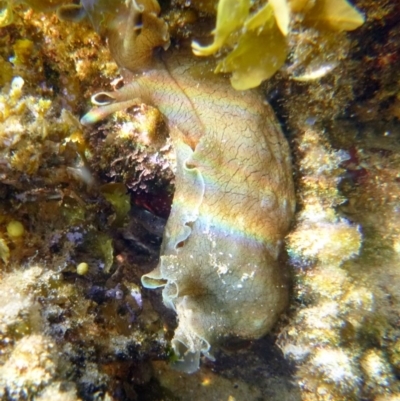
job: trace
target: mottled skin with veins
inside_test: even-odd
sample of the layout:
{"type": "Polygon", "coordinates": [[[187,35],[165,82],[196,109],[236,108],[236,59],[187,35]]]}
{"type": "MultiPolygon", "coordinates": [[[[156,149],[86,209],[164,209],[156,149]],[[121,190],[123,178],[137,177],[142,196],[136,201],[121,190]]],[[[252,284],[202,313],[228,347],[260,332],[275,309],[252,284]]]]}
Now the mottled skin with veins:
{"type": "Polygon", "coordinates": [[[269,331],[287,304],[288,292],[284,271],[278,260],[282,245],[293,215],[295,201],[289,148],[270,106],[264,103],[259,93],[255,91],[238,92],[232,89],[227,78],[210,74],[213,67],[206,61],[196,59],[183,50],[167,52],[153,61],[146,71],[131,75],[129,84],[117,92],[96,94],[93,99],[98,106],[81,119],[84,124],[92,123],[119,109],[142,102],[154,105],[165,115],[177,156],[176,187],[171,213],[164,233],[159,265],[155,270],[143,276],[142,283],[147,288],[163,287],[163,298],[166,305],[176,311],[179,323],[171,344],[180,358],[178,366],[189,373],[198,369],[200,353],[208,355],[210,348],[228,337],[259,338],[269,331]]]}

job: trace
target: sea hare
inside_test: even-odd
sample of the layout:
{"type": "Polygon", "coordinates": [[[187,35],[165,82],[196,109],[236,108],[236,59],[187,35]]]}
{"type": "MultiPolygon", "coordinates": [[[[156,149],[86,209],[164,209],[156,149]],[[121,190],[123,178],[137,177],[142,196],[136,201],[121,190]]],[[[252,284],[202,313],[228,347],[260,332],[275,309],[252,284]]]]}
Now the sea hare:
{"type": "Polygon", "coordinates": [[[227,78],[212,75],[212,67],[207,61],[197,59],[181,48],[178,52],[171,50],[154,58],[149,68],[130,77],[131,82],[118,91],[98,94],[92,98],[97,106],[82,118],[82,124],[88,124],[98,121],[114,111],[142,102],[157,106],[166,118],[176,153],[176,189],[171,212],[164,232],[160,261],[156,269],[142,277],[142,283],[147,288],[163,287],[163,300],[166,305],[177,312],[178,324],[171,344],[180,359],[176,365],[189,373],[198,369],[201,352],[209,357],[210,347],[229,337],[259,338],[270,330],[287,303],[288,291],[284,273],[277,260],[294,211],[294,193],[289,148],[270,106],[264,103],[259,93],[255,91],[238,92],[232,89],[227,78]]]}

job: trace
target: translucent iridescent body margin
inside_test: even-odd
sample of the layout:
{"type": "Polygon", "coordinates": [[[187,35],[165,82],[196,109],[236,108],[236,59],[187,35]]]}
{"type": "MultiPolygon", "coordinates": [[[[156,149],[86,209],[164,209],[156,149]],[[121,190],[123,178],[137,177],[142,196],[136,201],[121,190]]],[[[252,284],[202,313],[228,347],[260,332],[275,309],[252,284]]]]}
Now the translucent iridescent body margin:
{"type": "Polygon", "coordinates": [[[93,100],[97,106],[82,118],[82,124],[91,124],[118,110],[143,102],[156,106],[165,116],[176,153],[176,189],[171,212],[164,234],[159,265],[156,269],[142,277],[142,284],[148,288],[163,287],[163,299],[165,304],[177,312],[178,324],[171,344],[180,359],[177,365],[188,373],[198,369],[201,352],[208,357],[211,347],[228,337],[259,338],[269,331],[287,304],[288,294],[284,271],[279,265],[278,258],[293,215],[295,201],[289,147],[269,105],[263,103],[259,93],[253,91],[239,92],[234,90],[225,78],[209,74],[213,67],[205,61],[196,59],[184,50],[170,51],[151,63],[148,70],[132,75],[131,82],[119,91],[94,95],[93,100]]]}

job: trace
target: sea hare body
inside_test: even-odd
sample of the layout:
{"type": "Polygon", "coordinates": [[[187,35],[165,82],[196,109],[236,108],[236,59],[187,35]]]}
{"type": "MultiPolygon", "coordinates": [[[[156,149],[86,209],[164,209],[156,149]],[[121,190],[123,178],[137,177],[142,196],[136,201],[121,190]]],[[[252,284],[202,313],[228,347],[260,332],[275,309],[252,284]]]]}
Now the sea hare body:
{"type": "Polygon", "coordinates": [[[201,353],[209,356],[210,347],[217,344],[227,337],[258,338],[268,332],[287,303],[288,291],[283,272],[278,262],[278,257],[294,211],[294,194],[289,149],[270,106],[263,103],[259,93],[254,91],[238,92],[231,88],[228,79],[211,74],[214,67],[182,50],[165,53],[142,73],[131,76],[131,83],[116,92],[96,94],[92,99],[99,107],[93,109],[81,119],[83,124],[90,124],[117,110],[142,102],[152,104],[159,108],[166,118],[176,153],[176,189],[171,212],[164,234],[159,265],[156,269],[142,277],[142,284],[148,288],[163,287],[163,299],[165,304],[176,311],[179,323],[171,344],[180,359],[177,365],[187,372],[194,372],[198,367],[201,353]]]}
{"type": "MultiPolygon", "coordinates": [[[[177,155],[176,188],[171,212],[164,234],[159,265],[155,270],[143,276],[142,283],[147,288],[163,287],[164,304],[177,311],[178,324],[172,344],[177,354],[182,357],[182,368],[190,373],[198,368],[200,353],[207,355],[211,345],[216,344],[226,337],[259,338],[269,330],[287,303],[287,289],[283,272],[277,261],[283,238],[287,232],[294,211],[294,194],[288,145],[269,105],[264,104],[256,91],[238,92],[231,88],[228,81],[220,77],[202,77],[195,73],[201,65],[187,54],[170,54],[152,70],[134,78],[133,82],[117,93],[102,93],[99,97],[115,100],[90,112],[82,120],[87,123],[103,117],[131,100],[136,103],[139,99],[156,105],[166,116],[177,155]]],[[[205,62],[200,70],[208,71],[205,62]]]]}

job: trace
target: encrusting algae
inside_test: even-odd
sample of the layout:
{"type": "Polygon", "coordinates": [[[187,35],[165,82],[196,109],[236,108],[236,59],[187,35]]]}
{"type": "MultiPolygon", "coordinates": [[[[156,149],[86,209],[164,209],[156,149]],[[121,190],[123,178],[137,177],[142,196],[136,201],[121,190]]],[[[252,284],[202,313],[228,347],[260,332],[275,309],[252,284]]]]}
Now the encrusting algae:
{"type": "MultiPolygon", "coordinates": [[[[394,2],[349,1],[185,1],[161,2],[144,0],[136,2],[114,1],[83,1],[81,5],[60,1],[3,2],[0,17],[0,138],[1,142],[0,189],[0,292],[6,303],[0,309],[0,398],[50,400],[169,400],[204,399],[239,400],[358,400],[391,401],[399,398],[400,351],[398,273],[400,241],[398,223],[399,176],[397,102],[400,7],[394,2]],[[140,277],[155,268],[174,187],[172,170],[176,171],[176,197],[187,184],[179,176],[199,170],[207,179],[203,165],[181,164],[179,157],[187,151],[195,155],[199,136],[213,137],[199,106],[199,118],[188,122],[189,145],[167,129],[179,119],[175,92],[169,92],[170,106],[163,106],[163,81],[155,80],[144,105],[135,95],[140,88],[128,85],[133,80],[144,83],[139,71],[163,73],[157,67],[160,56],[183,87],[195,82],[189,96],[200,102],[206,88],[229,87],[225,77],[213,71],[230,72],[233,86],[244,88],[262,85],[288,132],[293,153],[298,210],[286,243],[293,284],[288,313],[275,327],[272,335],[250,343],[212,341],[215,362],[203,358],[198,372],[191,375],[174,371],[167,362],[178,358],[171,348],[171,340],[188,326],[175,293],[170,291],[163,297],[179,307],[177,329],[174,315],[160,304],[160,294],[141,289],[140,277]],[[79,122],[87,107],[87,98],[106,87],[92,98],[97,108],[82,120],[96,125],[83,127],[79,122]],[[228,5],[237,7],[237,20],[226,18],[228,5]],[[199,56],[192,57],[185,49],[188,39],[199,56]],[[208,40],[211,25],[215,25],[213,40],[208,40]],[[177,161],[172,146],[179,148],[177,161]],[[116,77],[119,65],[123,79],[116,77]],[[104,38],[112,46],[109,54],[104,38]],[[138,40],[144,47],[132,47],[138,40]],[[59,21],[56,16],[76,23],[59,21]],[[133,9],[140,13],[131,19],[133,9]],[[152,33],[150,43],[143,40],[152,33]]],[[[200,206],[199,218],[188,227],[192,234],[171,253],[164,235],[163,260],[183,255],[198,222],[205,217],[200,206]]],[[[238,96],[241,102],[259,95],[226,89],[228,95],[220,106],[232,107],[238,96]]],[[[168,224],[188,228],[175,214],[181,210],[175,201],[168,224]]],[[[218,264],[216,281],[226,277],[224,262],[218,264]]],[[[205,179],[206,196],[213,182],[205,179]]],[[[244,116],[240,123],[258,120],[244,116]]],[[[223,138],[229,146],[230,131],[223,138]]],[[[175,344],[183,355],[187,350],[175,344]]]]}

